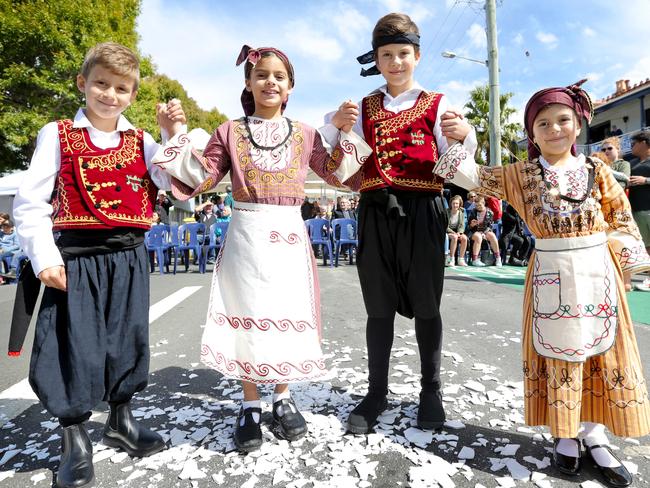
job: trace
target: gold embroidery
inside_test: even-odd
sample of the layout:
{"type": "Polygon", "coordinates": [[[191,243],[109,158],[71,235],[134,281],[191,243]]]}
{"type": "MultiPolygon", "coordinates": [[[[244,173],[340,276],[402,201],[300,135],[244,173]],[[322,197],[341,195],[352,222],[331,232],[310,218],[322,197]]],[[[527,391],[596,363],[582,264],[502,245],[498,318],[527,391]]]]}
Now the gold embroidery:
{"type": "Polygon", "coordinates": [[[392,134],[407,126],[420,117],[442,96],[434,92],[428,93],[422,92],[416,104],[410,109],[405,110],[396,115],[383,109],[382,102],[384,95],[380,93],[370,96],[366,98],[368,118],[374,121],[381,121],[381,128],[383,136],[392,134]]]}

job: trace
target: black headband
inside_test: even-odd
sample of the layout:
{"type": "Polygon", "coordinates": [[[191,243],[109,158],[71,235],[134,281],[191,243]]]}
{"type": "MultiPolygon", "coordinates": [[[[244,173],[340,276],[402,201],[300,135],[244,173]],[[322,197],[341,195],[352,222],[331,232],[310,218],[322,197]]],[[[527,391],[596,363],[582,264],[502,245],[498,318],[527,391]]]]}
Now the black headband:
{"type": "MultiPolygon", "coordinates": [[[[379,37],[373,40],[372,45],[373,49],[370,51],[356,58],[358,62],[363,65],[371,63],[375,61],[374,51],[380,47],[391,44],[411,44],[415,46],[420,46],[420,35],[413,33],[401,33],[399,34],[379,37]]],[[[381,74],[376,65],[366,69],[362,69],[360,74],[364,77],[381,74]]]]}

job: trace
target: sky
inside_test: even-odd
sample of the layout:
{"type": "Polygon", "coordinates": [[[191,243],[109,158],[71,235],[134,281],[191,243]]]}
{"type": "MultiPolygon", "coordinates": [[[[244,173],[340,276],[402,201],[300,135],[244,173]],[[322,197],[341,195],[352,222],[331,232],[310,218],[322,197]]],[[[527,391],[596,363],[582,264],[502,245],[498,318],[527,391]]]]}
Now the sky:
{"type": "MultiPolygon", "coordinates": [[[[151,56],[159,71],[181,82],[190,95],[204,109],[216,108],[231,119],[243,115],[239,99],[243,86],[243,66],[235,67],[235,61],[243,43],[253,47],[274,46],[286,52],[295,67],[296,81],[285,115],[317,127],[322,125],[323,116],[348,99],[358,101],[383,83],[381,76],[362,78],[356,57],[370,50],[372,30],[379,17],[391,12],[406,12],[420,27],[422,56],[415,73],[416,80],[427,89],[445,93],[453,105],[460,108],[466,103],[471,88],[488,82],[488,69],[480,63],[441,57],[443,50],[479,60],[488,58],[483,2],[478,0],[277,0],[273,2],[254,0],[143,0],[138,26],[141,52],[151,56]]],[[[514,119],[520,122],[526,101],[536,90],[550,86],[564,86],[583,78],[589,79],[585,87],[596,100],[614,93],[616,80],[629,79],[633,85],[650,77],[650,53],[647,48],[649,0],[497,0],[497,21],[501,93],[513,92],[512,104],[517,110],[514,119]]]]}

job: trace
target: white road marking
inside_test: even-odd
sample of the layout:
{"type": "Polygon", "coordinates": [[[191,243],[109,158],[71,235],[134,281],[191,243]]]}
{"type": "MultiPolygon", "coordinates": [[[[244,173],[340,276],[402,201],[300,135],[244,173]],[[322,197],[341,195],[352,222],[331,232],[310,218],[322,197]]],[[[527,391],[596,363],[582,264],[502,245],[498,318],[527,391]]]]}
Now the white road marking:
{"type": "MultiPolygon", "coordinates": [[[[0,427],[36,403],[38,403],[38,399],[32,390],[27,377],[21,381],[8,388],[0,393],[0,427]]],[[[203,287],[199,286],[188,286],[180,289],[156,303],[150,306],[149,313],[149,325],[203,287]]]]}

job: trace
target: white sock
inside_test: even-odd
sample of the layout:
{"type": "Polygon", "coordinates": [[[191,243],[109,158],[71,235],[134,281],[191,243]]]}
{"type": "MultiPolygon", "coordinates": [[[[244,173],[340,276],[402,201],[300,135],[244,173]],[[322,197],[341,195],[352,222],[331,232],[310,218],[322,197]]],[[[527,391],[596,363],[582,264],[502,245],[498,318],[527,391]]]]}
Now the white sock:
{"type": "MultiPolygon", "coordinates": [[[[290,391],[287,387],[287,389],[280,393],[278,393],[274,392],[273,397],[273,402],[274,404],[279,401],[285,399],[290,399],[291,397],[290,391]]],[[[282,416],[284,412],[281,408],[277,408],[276,411],[276,415],[280,416],[281,417],[282,416]]],[[[291,406],[292,411],[294,410],[293,406],[291,406]]]]}
{"type": "Polygon", "coordinates": [[[578,447],[578,443],[573,439],[569,439],[563,438],[559,440],[559,441],[555,450],[560,454],[567,456],[576,458],[580,456],[579,448],[578,447]]]}
{"type": "MultiPolygon", "coordinates": [[[[600,445],[604,445],[609,446],[609,442],[607,437],[605,434],[605,426],[597,423],[585,422],[581,435],[584,441],[585,445],[589,446],[600,445]]],[[[601,448],[597,448],[590,451],[595,462],[602,467],[617,467],[622,464],[612,456],[608,450],[601,448]]]]}
{"type": "MultiPolygon", "coordinates": [[[[243,401],[243,409],[252,408],[261,408],[261,400],[254,400],[252,401],[243,401]]],[[[259,413],[253,411],[252,416],[254,423],[260,423],[261,418],[259,413]]],[[[245,417],[242,417],[240,421],[240,426],[243,426],[245,422],[245,417]]]]}

